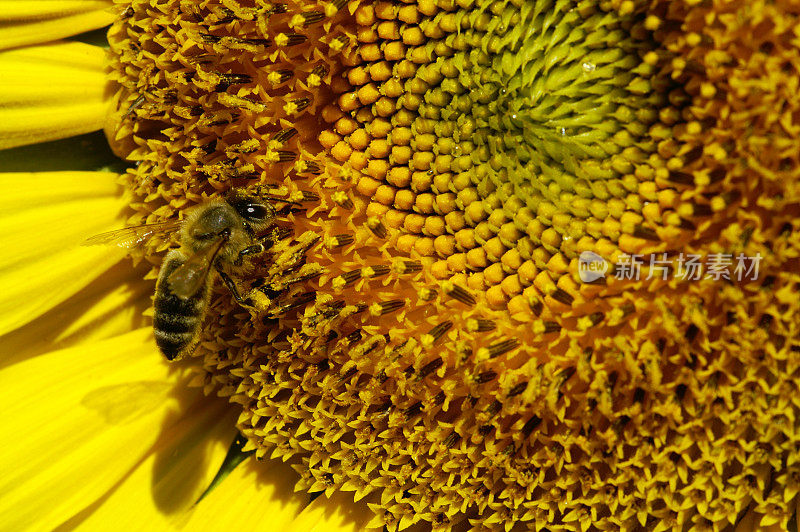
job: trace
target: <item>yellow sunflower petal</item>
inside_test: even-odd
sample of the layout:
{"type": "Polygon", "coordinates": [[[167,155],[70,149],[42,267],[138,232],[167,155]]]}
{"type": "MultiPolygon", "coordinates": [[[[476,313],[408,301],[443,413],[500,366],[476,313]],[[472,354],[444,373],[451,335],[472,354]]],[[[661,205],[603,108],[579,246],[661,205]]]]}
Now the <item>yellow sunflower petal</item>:
{"type": "Polygon", "coordinates": [[[29,322],[79,291],[121,259],[123,253],[119,250],[101,247],[85,247],[80,245],[87,237],[123,225],[120,215],[126,204],[115,183],[116,175],[111,173],[77,172],[30,173],[0,174],[0,180],[4,193],[0,199],[0,234],[4,234],[4,252],[0,260],[0,333],[3,334],[29,322]]]}
{"type": "Polygon", "coordinates": [[[109,523],[122,523],[126,529],[147,528],[151,530],[163,530],[181,527],[189,517],[187,512],[212,480],[224,458],[228,447],[235,436],[235,412],[228,403],[206,397],[195,405],[182,405],[180,412],[174,414],[174,425],[162,431],[162,436],[145,459],[113,489],[94,504],[64,524],[70,529],[80,524],[82,529],[106,530],[109,523]]]}
{"type": "Polygon", "coordinates": [[[0,371],[0,407],[3,413],[4,444],[0,450],[0,521],[6,529],[50,529],[66,520],[105,493],[133,469],[163,434],[169,434],[178,419],[177,411],[192,411],[203,398],[199,391],[188,388],[174,365],[168,365],[155,350],[150,328],[142,328],[131,333],[93,344],[87,344],[26,360],[0,371]]]}
{"type": "MultiPolygon", "coordinates": [[[[329,497],[325,495],[319,496],[302,512],[288,529],[293,532],[318,532],[326,531],[355,532],[367,530],[366,526],[375,515],[364,501],[353,502],[353,493],[338,491],[329,497]]],[[[376,530],[380,530],[379,526],[376,530]]]]}
{"type": "Polygon", "coordinates": [[[194,531],[236,529],[258,531],[285,530],[309,502],[308,494],[294,492],[294,485],[298,478],[297,474],[289,465],[278,460],[272,460],[262,463],[250,458],[240,465],[212,491],[193,509],[184,529],[194,531]]]}
{"type": "Polygon", "coordinates": [[[107,105],[104,97],[106,82],[103,70],[104,50],[98,47],[78,42],[60,42],[0,52],[0,78],[3,82],[0,86],[0,149],[67,137],[101,129],[107,105]]]}
{"type": "Polygon", "coordinates": [[[0,0],[0,50],[25,45],[51,41],[102,27],[113,22],[114,14],[110,8],[113,2],[93,0],[38,0],[33,2],[24,0],[0,0]]]}
{"type": "Polygon", "coordinates": [[[19,361],[58,349],[63,349],[83,343],[100,341],[148,325],[143,313],[150,305],[153,285],[141,281],[146,273],[146,268],[134,268],[126,261],[122,261],[77,293],[34,320],[0,338],[4,351],[0,366],[10,365],[19,361]]]}

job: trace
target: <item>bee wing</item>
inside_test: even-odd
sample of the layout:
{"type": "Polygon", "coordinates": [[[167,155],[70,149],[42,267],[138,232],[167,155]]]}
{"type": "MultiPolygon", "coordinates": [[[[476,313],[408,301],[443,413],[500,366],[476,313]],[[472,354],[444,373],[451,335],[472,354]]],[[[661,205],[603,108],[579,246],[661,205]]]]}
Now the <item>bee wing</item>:
{"type": "Polygon", "coordinates": [[[181,224],[181,220],[168,220],[160,222],[127,227],[98,234],[88,238],[81,244],[85,246],[100,245],[109,245],[116,246],[127,249],[133,249],[140,246],[154,236],[160,234],[168,234],[177,230],[181,224]]]}
{"type": "Polygon", "coordinates": [[[223,237],[219,237],[216,241],[201,249],[188,258],[184,263],[173,271],[167,279],[170,289],[174,294],[183,299],[188,299],[197,293],[205,283],[209,271],[218,252],[227,239],[223,237]]]}

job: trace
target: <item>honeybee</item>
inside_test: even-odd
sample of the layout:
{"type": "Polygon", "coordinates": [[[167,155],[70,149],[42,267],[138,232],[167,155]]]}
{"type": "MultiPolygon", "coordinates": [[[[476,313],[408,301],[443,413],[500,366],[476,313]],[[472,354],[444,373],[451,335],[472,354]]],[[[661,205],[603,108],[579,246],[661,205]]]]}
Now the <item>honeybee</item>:
{"type": "Polygon", "coordinates": [[[212,199],[189,210],[183,221],[173,220],[159,223],[128,227],[96,235],[85,241],[85,245],[112,244],[127,248],[137,247],[155,235],[179,231],[180,247],[169,251],[163,261],[156,284],[154,307],[154,336],[160,351],[169,360],[177,359],[192,351],[198,342],[200,329],[207,310],[212,286],[217,274],[228,287],[239,304],[248,307],[248,302],[240,294],[229,273],[231,269],[242,265],[245,258],[263,253],[267,248],[259,235],[275,223],[276,209],[264,196],[239,189],[233,189],[223,198],[212,199]]]}

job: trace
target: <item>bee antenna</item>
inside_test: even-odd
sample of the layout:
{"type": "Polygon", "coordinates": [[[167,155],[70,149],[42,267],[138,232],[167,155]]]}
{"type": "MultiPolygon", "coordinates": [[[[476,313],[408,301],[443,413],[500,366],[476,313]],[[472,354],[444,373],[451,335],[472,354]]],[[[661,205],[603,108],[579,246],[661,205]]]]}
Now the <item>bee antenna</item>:
{"type": "Polygon", "coordinates": [[[269,200],[274,201],[285,203],[287,204],[299,206],[300,204],[301,203],[295,201],[289,200],[284,197],[267,194],[268,195],[263,195],[263,197],[269,200]]]}

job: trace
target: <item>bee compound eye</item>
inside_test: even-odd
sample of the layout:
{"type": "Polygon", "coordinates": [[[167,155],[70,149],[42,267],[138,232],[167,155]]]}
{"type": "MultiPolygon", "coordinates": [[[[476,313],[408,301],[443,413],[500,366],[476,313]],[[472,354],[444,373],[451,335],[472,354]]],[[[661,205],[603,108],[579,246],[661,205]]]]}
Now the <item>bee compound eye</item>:
{"type": "Polygon", "coordinates": [[[251,219],[262,220],[268,218],[272,212],[265,205],[261,204],[254,203],[250,203],[245,205],[242,211],[242,215],[247,218],[251,219]]]}

